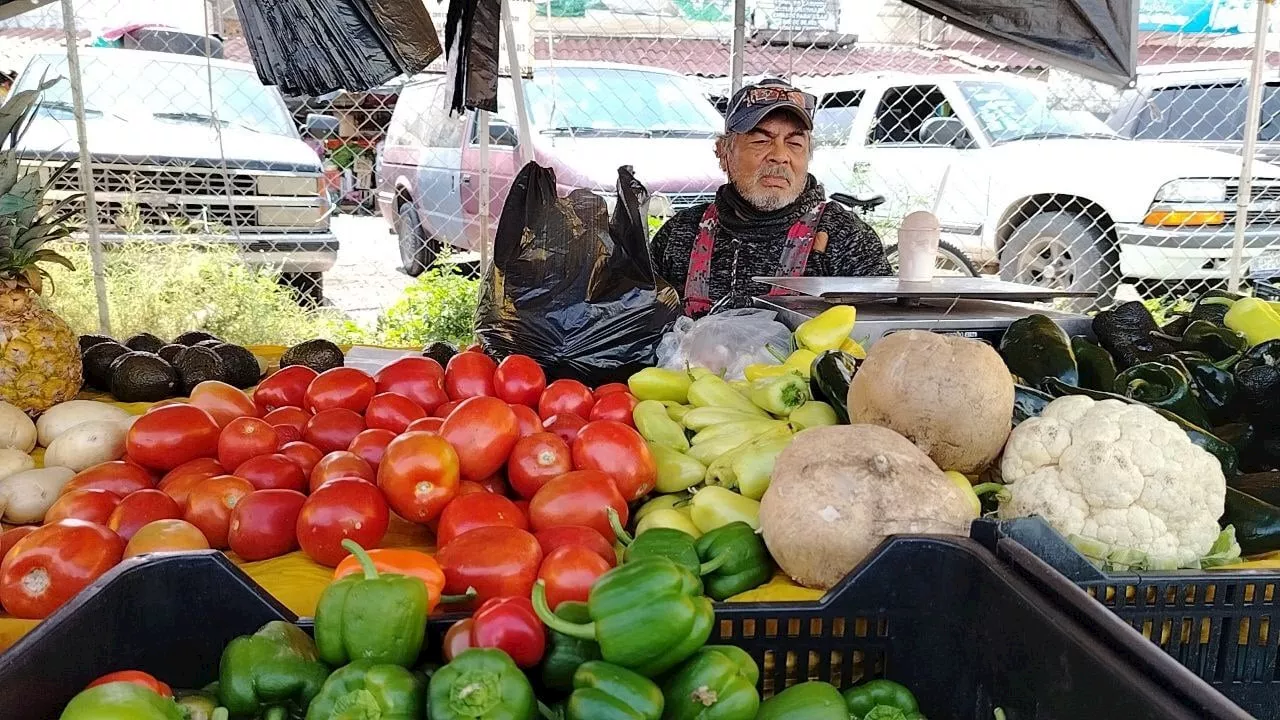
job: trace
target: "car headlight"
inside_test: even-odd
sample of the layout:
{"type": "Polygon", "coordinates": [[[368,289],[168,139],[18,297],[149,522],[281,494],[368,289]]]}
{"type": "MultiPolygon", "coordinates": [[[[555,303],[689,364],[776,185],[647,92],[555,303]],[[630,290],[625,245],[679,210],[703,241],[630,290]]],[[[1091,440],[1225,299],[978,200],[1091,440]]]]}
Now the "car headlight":
{"type": "Polygon", "coordinates": [[[1226,198],[1226,181],[1218,179],[1179,179],[1164,184],[1158,191],[1155,198],[1156,202],[1188,202],[1201,203],[1224,202],[1226,198]]]}
{"type": "Polygon", "coordinates": [[[317,175],[265,175],[257,177],[257,194],[268,196],[315,196],[317,189],[317,175]]]}

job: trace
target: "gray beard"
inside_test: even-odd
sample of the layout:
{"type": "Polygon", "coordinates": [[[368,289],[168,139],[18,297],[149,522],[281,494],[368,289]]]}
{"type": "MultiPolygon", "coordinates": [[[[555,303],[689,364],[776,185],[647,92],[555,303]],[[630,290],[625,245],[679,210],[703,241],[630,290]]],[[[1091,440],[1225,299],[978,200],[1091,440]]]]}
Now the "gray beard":
{"type": "Polygon", "coordinates": [[[796,201],[803,189],[793,191],[758,189],[752,190],[744,189],[738,182],[733,183],[741,196],[758,210],[765,212],[775,211],[787,206],[796,201]]]}

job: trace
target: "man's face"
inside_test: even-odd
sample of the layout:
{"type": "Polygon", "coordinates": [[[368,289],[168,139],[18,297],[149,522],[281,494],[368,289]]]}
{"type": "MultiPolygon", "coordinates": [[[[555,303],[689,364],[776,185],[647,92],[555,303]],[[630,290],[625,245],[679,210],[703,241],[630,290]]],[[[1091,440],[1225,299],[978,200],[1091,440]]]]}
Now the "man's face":
{"type": "Polygon", "coordinates": [[[778,111],[769,115],[755,128],[749,132],[731,137],[722,164],[730,180],[745,199],[760,210],[769,211],[776,210],[794,202],[805,187],[810,153],[810,134],[801,121],[790,112],[778,111]]]}

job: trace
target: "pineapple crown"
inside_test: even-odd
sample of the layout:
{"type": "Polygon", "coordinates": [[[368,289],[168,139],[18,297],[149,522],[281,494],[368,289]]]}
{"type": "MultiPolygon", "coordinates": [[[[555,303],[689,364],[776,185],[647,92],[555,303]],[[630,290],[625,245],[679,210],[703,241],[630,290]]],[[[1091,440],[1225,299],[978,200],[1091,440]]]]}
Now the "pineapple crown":
{"type": "Polygon", "coordinates": [[[61,200],[46,208],[43,200],[46,192],[72,165],[68,163],[54,170],[48,183],[41,184],[41,173],[32,168],[25,169],[20,166],[17,150],[20,141],[33,120],[40,95],[55,81],[41,82],[37,88],[12,93],[0,107],[0,291],[30,290],[38,294],[42,291],[44,280],[50,276],[40,263],[56,263],[74,271],[74,266],[66,257],[44,246],[48,242],[65,239],[71,235],[71,222],[76,213],[78,194],[61,200]]]}

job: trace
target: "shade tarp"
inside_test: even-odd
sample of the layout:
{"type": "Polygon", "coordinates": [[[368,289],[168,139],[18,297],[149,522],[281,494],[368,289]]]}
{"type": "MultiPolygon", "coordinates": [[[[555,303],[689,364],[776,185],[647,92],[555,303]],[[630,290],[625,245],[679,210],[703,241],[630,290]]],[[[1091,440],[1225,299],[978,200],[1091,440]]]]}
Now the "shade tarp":
{"type": "Polygon", "coordinates": [[[1109,84],[1123,86],[1135,78],[1137,63],[1137,0],[904,0],[909,4],[956,26],[1060,67],[1109,84]]]}
{"type": "Polygon", "coordinates": [[[54,0],[0,0],[0,20],[5,20],[16,16],[50,3],[54,0]]]}

